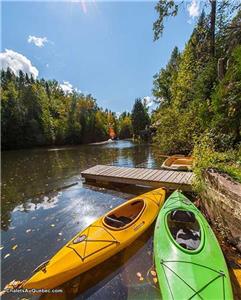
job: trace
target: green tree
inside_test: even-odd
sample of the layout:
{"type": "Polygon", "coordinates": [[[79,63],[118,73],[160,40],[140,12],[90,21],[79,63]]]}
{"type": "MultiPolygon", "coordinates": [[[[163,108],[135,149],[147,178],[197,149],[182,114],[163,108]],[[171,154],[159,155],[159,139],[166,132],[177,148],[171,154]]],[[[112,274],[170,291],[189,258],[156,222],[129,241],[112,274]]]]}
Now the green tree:
{"type": "Polygon", "coordinates": [[[147,127],[150,123],[150,119],[147,110],[144,106],[141,99],[139,98],[138,97],[135,101],[132,111],[131,117],[133,130],[134,135],[139,136],[141,131],[146,129],[146,125],[147,127]]]}
{"type": "Polygon", "coordinates": [[[176,16],[178,12],[179,6],[175,1],[171,0],[159,0],[155,7],[156,13],[157,11],[158,16],[157,20],[154,22],[153,26],[154,36],[154,40],[158,40],[161,35],[163,34],[164,26],[164,22],[165,18],[172,16],[176,16]]]}
{"type": "MultiPolygon", "coordinates": [[[[153,125],[158,124],[157,129],[156,140],[163,152],[176,153],[174,152],[188,153],[192,150],[194,143],[194,137],[206,129],[201,126],[204,123],[200,117],[202,113],[207,119],[208,115],[207,112],[209,108],[211,90],[214,85],[216,76],[216,71],[209,55],[209,48],[205,42],[208,37],[208,31],[207,20],[203,11],[190,38],[182,53],[174,56],[178,58],[178,68],[172,68],[171,76],[169,75],[169,80],[162,81],[163,85],[169,94],[169,101],[164,101],[157,110],[153,119],[153,125]]],[[[173,59],[173,53],[170,61],[164,70],[159,74],[162,80],[164,75],[169,74],[170,64],[173,59]]]]}
{"type": "Polygon", "coordinates": [[[124,112],[120,115],[119,120],[119,137],[120,139],[124,139],[131,138],[133,134],[132,123],[131,117],[130,113],[124,112]]]}
{"type": "MultiPolygon", "coordinates": [[[[152,118],[153,125],[157,130],[155,140],[163,151],[169,153],[188,153],[192,151],[196,141],[208,134],[216,148],[215,151],[230,151],[226,153],[230,153],[236,150],[241,141],[241,100],[240,96],[241,78],[240,74],[241,66],[241,53],[240,46],[241,42],[240,27],[240,10],[231,20],[229,11],[233,6],[227,2],[218,3],[216,13],[217,30],[215,40],[215,56],[209,54],[213,46],[211,38],[210,27],[210,14],[207,18],[204,12],[202,12],[190,38],[179,58],[178,68],[175,75],[171,80],[167,80],[169,64],[160,73],[155,79],[153,92],[165,99],[170,99],[159,106],[152,118]],[[217,75],[220,67],[220,61],[223,65],[223,77],[217,75]],[[167,93],[168,97],[164,97],[167,93]]],[[[162,5],[166,4],[166,1],[161,1],[162,5]]],[[[174,2],[170,8],[174,9],[174,2]]]]}
{"type": "Polygon", "coordinates": [[[80,143],[81,137],[81,125],[79,121],[78,120],[78,108],[77,106],[78,96],[75,92],[73,95],[68,95],[69,98],[70,96],[70,107],[68,113],[67,130],[67,134],[65,139],[67,143],[73,144],[77,144],[80,143]]]}
{"type": "Polygon", "coordinates": [[[237,46],[233,51],[229,62],[229,66],[224,78],[217,86],[212,96],[212,106],[214,114],[212,125],[216,141],[220,147],[226,149],[236,145],[241,142],[241,46],[237,46]],[[223,142],[226,141],[226,144],[223,142]]]}
{"type": "Polygon", "coordinates": [[[26,121],[26,117],[27,113],[26,109],[21,101],[18,96],[18,91],[14,81],[12,81],[10,76],[6,73],[7,81],[5,83],[5,87],[1,89],[1,134],[3,150],[4,149],[14,148],[16,144],[18,148],[24,146],[24,135],[23,128],[26,121]]]}
{"type": "MultiPolygon", "coordinates": [[[[227,24],[231,16],[238,12],[241,5],[238,1],[231,1],[223,0],[219,1],[215,0],[209,0],[210,13],[209,16],[209,32],[208,30],[209,36],[209,52],[212,57],[216,56],[215,55],[216,43],[216,39],[217,29],[222,30],[222,27],[227,24]]],[[[166,18],[177,15],[180,8],[183,5],[184,1],[164,0],[159,0],[155,7],[155,9],[158,15],[157,20],[153,23],[154,40],[158,40],[163,33],[164,29],[164,22],[166,18]]]]}
{"type": "Polygon", "coordinates": [[[177,47],[175,47],[172,52],[171,57],[166,67],[161,69],[160,72],[154,75],[154,79],[153,83],[154,87],[152,92],[156,99],[156,102],[162,103],[162,105],[169,104],[170,104],[171,100],[172,100],[171,85],[172,81],[176,79],[177,74],[180,60],[180,55],[179,51],[177,47]]]}
{"type": "Polygon", "coordinates": [[[20,71],[18,77],[9,69],[5,71],[1,70],[1,105],[2,149],[11,149],[38,146],[57,144],[75,144],[91,142],[103,140],[108,138],[108,131],[110,124],[115,128],[117,127],[115,114],[112,112],[106,112],[99,108],[95,100],[92,96],[74,92],[66,94],[61,88],[58,82],[54,80],[47,81],[43,79],[37,80],[20,71]]]}

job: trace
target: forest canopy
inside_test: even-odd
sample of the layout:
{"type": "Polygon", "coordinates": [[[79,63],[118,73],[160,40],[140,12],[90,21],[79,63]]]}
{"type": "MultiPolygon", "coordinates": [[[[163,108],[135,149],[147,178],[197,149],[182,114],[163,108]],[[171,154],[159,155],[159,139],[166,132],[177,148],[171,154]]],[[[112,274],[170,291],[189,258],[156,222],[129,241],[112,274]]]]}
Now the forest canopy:
{"type": "MultiPolygon", "coordinates": [[[[163,152],[190,154],[194,152],[197,157],[197,165],[215,167],[227,171],[229,165],[229,171],[241,180],[241,172],[234,172],[241,169],[240,147],[241,143],[241,14],[240,7],[233,2],[225,1],[209,1],[210,12],[202,11],[198,21],[182,53],[175,47],[167,65],[154,76],[153,89],[153,94],[159,104],[157,109],[152,118],[157,130],[155,141],[163,152]],[[202,157],[207,159],[207,155],[202,155],[205,150],[209,149],[209,157],[212,156],[213,162],[208,163],[200,161],[202,157]]],[[[183,4],[179,2],[161,0],[156,7],[158,14],[158,19],[154,24],[154,36],[157,40],[164,30],[164,19],[168,16],[175,16],[178,12],[179,6],[183,4]]]]}
{"type": "Polygon", "coordinates": [[[110,127],[117,131],[117,119],[116,114],[108,110],[104,110],[98,106],[95,99],[90,95],[85,95],[74,91],[70,93],[65,93],[57,81],[53,80],[35,79],[20,71],[19,76],[15,76],[12,71],[9,69],[5,71],[1,70],[1,113],[2,149],[12,149],[48,145],[79,144],[99,141],[104,140],[109,138],[109,131],[110,127]]]}
{"type": "Polygon", "coordinates": [[[119,115],[107,109],[104,110],[98,106],[96,101],[91,94],[85,95],[76,91],[66,92],[62,89],[60,84],[55,80],[34,79],[33,77],[20,71],[17,77],[9,68],[5,71],[1,69],[1,116],[2,138],[2,147],[4,150],[25,148],[39,146],[44,146],[74,144],[81,144],[102,141],[110,138],[110,132],[114,132],[120,139],[132,138],[134,133],[136,138],[139,138],[141,131],[145,131],[146,127],[150,124],[150,119],[147,108],[142,98],[136,99],[131,113],[125,111],[119,115]]]}

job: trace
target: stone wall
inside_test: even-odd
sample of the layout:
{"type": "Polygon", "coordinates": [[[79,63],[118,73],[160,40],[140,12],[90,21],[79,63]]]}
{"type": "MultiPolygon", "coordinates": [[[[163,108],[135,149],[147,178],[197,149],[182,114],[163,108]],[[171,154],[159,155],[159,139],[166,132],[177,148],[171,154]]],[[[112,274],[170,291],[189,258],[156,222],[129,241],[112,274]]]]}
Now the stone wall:
{"type": "Polygon", "coordinates": [[[203,173],[203,177],[205,185],[205,187],[201,193],[202,203],[206,210],[210,218],[211,222],[214,222],[220,229],[223,235],[241,252],[241,184],[232,180],[232,178],[226,175],[217,172],[213,170],[208,170],[203,173]]]}

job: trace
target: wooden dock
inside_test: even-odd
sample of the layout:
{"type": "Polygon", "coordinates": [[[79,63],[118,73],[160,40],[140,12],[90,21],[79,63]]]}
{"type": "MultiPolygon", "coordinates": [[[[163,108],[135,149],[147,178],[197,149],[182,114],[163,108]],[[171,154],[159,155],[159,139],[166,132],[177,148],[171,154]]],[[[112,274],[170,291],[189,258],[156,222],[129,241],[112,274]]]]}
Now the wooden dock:
{"type": "Polygon", "coordinates": [[[81,173],[82,177],[85,178],[86,182],[90,182],[91,181],[107,183],[129,184],[149,186],[156,188],[161,187],[165,187],[169,189],[180,189],[184,191],[191,191],[192,189],[191,183],[194,176],[192,172],[176,171],[155,169],[123,167],[103,165],[97,165],[82,172],[81,173]]]}

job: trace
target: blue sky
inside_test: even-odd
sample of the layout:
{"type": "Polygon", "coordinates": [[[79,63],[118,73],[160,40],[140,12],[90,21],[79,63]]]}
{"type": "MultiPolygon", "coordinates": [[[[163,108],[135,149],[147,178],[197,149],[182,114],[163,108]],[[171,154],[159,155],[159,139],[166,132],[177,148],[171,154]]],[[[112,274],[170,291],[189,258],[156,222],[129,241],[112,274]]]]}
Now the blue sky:
{"type": "Polygon", "coordinates": [[[166,23],[163,37],[158,42],[153,42],[152,25],[156,18],[156,13],[154,8],[156,2],[37,2],[3,2],[2,7],[2,52],[8,49],[18,53],[30,60],[30,64],[38,70],[38,77],[43,77],[47,79],[55,79],[62,83],[66,80],[75,88],[85,93],[91,93],[97,100],[99,105],[117,112],[121,112],[132,108],[135,98],[147,96],[151,96],[153,76],[160,68],[165,66],[170,56],[172,50],[176,45],[182,50],[191,33],[197,18],[190,17],[187,7],[183,7],[176,18],[170,18],[166,23]]]}

